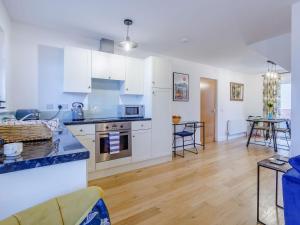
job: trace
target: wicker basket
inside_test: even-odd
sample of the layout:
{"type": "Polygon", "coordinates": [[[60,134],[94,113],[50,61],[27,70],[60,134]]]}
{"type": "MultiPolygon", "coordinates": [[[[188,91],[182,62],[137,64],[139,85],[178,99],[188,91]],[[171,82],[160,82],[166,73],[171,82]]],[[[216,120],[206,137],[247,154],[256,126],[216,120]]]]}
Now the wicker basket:
{"type": "Polygon", "coordinates": [[[48,140],[52,138],[52,133],[50,129],[44,124],[21,124],[15,125],[17,124],[11,125],[7,125],[0,124],[0,139],[3,139],[5,143],[22,142],[29,141],[44,140],[48,140]]]}

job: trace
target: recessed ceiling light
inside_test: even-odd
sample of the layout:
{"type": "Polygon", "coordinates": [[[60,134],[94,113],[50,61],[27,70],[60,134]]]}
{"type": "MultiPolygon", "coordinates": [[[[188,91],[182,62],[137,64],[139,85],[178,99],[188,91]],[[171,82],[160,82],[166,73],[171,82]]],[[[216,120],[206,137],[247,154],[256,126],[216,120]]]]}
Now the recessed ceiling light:
{"type": "Polygon", "coordinates": [[[183,43],[188,43],[189,41],[189,39],[185,37],[184,37],[180,39],[180,42],[183,43]]]}

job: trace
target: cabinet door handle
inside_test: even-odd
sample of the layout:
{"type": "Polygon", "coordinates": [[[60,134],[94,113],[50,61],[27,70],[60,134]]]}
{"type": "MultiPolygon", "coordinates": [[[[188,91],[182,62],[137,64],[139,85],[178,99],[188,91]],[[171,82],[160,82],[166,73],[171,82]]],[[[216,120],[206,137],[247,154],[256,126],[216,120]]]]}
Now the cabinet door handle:
{"type": "Polygon", "coordinates": [[[128,88],[126,88],[126,91],[128,91],[128,88]]]}
{"type": "Polygon", "coordinates": [[[95,140],[93,140],[91,141],[95,143],[95,140]]]}
{"type": "Polygon", "coordinates": [[[92,88],[90,87],[92,86],[88,86],[88,89],[92,88]]]}
{"type": "Polygon", "coordinates": [[[81,132],[83,132],[83,129],[78,130],[81,132]]]}
{"type": "Polygon", "coordinates": [[[135,138],[134,134],[132,137],[135,138]]]}

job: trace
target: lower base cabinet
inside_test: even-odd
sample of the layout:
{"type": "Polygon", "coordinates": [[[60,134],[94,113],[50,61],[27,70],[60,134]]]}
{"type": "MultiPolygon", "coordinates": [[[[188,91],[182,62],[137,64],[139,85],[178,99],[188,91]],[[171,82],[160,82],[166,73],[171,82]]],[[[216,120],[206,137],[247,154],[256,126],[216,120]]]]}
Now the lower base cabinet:
{"type": "Polygon", "coordinates": [[[149,130],[143,130],[133,131],[132,134],[132,161],[136,162],[146,160],[151,158],[151,129],[147,129],[149,130]]]}
{"type": "Polygon", "coordinates": [[[82,136],[76,136],[76,137],[81,144],[88,150],[89,150],[90,154],[90,158],[89,158],[87,163],[88,165],[88,172],[94,172],[95,170],[95,135],[84,135],[82,136]]]}

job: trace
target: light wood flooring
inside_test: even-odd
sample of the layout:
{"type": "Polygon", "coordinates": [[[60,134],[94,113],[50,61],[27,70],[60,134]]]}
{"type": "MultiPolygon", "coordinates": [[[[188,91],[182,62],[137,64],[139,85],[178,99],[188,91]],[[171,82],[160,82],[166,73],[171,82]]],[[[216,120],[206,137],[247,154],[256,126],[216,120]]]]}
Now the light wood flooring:
{"type": "MultiPolygon", "coordinates": [[[[163,164],[92,181],[88,184],[100,186],[105,192],[105,201],[108,207],[113,225],[213,225],[251,225],[256,224],[256,185],[257,161],[261,160],[274,154],[272,150],[259,146],[250,146],[248,150],[245,146],[247,140],[243,138],[229,142],[209,144],[205,150],[196,155],[187,152],[185,158],[176,157],[172,162],[163,164]]],[[[274,207],[275,195],[275,177],[272,171],[262,169],[261,219],[269,225],[283,224],[283,211],[274,207]]]]}

